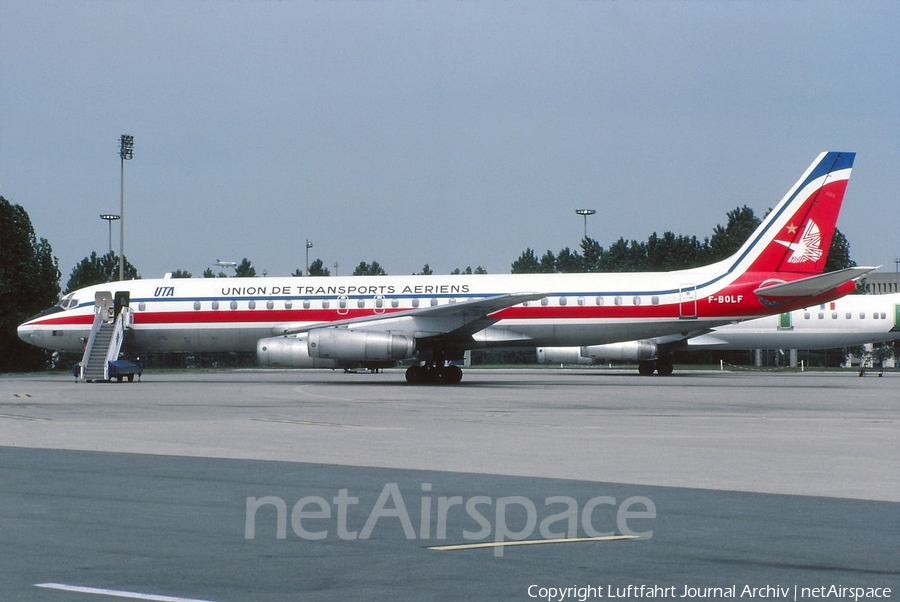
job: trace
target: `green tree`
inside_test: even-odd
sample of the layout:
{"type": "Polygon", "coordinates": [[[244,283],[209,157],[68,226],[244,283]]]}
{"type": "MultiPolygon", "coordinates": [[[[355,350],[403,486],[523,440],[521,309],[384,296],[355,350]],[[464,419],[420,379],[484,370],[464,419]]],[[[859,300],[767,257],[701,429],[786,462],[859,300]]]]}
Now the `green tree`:
{"type": "Polygon", "coordinates": [[[192,274],[186,271],[178,269],[171,273],[171,278],[192,278],[192,274]]]}
{"type": "Polygon", "coordinates": [[[576,273],[584,271],[584,262],[582,257],[576,252],[571,251],[568,247],[564,247],[556,256],[556,271],[560,273],[576,273]]]}
{"type": "Polygon", "coordinates": [[[540,260],[540,273],[556,273],[556,258],[552,251],[548,249],[545,253],[540,260]]]}
{"type": "Polygon", "coordinates": [[[211,268],[206,268],[201,276],[204,278],[226,278],[229,276],[223,272],[219,272],[218,274],[214,273],[211,268]]]}
{"type": "Polygon", "coordinates": [[[839,229],[835,229],[835,232],[831,242],[824,269],[825,272],[829,272],[852,267],[856,267],[857,263],[850,258],[850,243],[839,229]]]}
{"type": "MultiPolygon", "coordinates": [[[[92,252],[90,256],[83,259],[72,269],[65,291],[66,293],[97,284],[118,281],[119,277],[119,258],[114,251],[110,251],[99,257],[96,252],[92,252]]],[[[135,268],[125,257],[124,266],[124,276],[126,280],[140,279],[140,276],[135,268]]]]}
{"type": "Polygon", "coordinates": [[[511,273],[516,274],[537,273],[541,273],[541,265],[536,256],[534,250],[530,248],[526,248],[519,258],[512,263],[511,268],[511,273]]]}
{"type": "Polygon", "coordinates": [[[256,270],[251,266],[251,262],[245,257],[235,268],[235,277],[256,277],[256,270]]]}
{"type": "Polygon", "coordinates": [[[420,272],[413,275],[432,275],[433,271],[430,267],[428,263],[426,263],[420,272]]]}
{"type": "Polygon", "coordinates": [[[0,309],[0,371],[34,370],[44,367],[48,358],[48,352],[26,344],[17,337],[16,327],[33,315],[55,303],[59,297],[59,285],[60,273],[57,259],[52,256],[52,249],[46,238],[37,239],[30,218],[24,208],[0,196],[0,309]]]}
{"type": "Polygon", "coordinates": [[[717,225],[714,229],[713,233],[709,240],[709,254],[704,263],[711,263],[728,257],[737,251],[749,238],[760,224],[761,220],[756,216],[752,209],[744,205],[728,212],[726,226],[717,225]]]}
{"type": "Polygon", "coordinates": [[[581,242],[582,254],[582,267],[584,272],[597,272],[601,271],[601,265],[603,253],[603,249],[599,242],[589,237],[585,237],[581,242]]]}
{"type": "Polygon", "coordinates": [[[324,265],[323,261],[320,259],[315,259],[309,266],[308,275],[316,277],[317,276],[330,276],[330,271],[324,265]]]}
{"type": "Polygon", "coordinates": [[[370,265],[364,261],[361,261],[359,265],[355,269],[352,275],[355,276],[376,276],[387,275],[384,269],[379,265],[377,261],[373,261],[370,265]]]}

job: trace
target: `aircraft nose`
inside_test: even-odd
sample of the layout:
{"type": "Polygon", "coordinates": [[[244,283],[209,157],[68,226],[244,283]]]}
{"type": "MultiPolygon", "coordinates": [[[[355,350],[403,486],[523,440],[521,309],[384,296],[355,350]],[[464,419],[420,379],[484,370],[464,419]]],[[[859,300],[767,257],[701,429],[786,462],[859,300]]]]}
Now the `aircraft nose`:
{"type": "Polygon", "coordinates": [[[30,322],[24,322],[17,327],[17,334],[18,338],[25,342],[29,344],[34,344],[34,339],[35,329],[30,322]]]}

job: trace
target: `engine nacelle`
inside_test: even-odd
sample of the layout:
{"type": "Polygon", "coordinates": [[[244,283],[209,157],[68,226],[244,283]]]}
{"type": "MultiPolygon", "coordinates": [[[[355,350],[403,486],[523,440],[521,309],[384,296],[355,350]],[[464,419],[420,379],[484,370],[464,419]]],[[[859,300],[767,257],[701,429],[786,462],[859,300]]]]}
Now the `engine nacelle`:
{"type": "Polygon", "coordinates": [[[581,348],[581,355],[596,360],[631,361],[640,361],[658,359],[658,345],[647,341],[631,341],[629,342],[615,343],[600,345],[587,346],[581,348]]]}
{"type": "Polygon", "coordinates": [[[383,331],[352,330],[345,328],[320,328],[309,331],[307,339],[309,356],[314,358],[340,360],[379,361],[397,361],[414,357],[416,341],[410,337],[383,331]]]}
{"type": "Polygon", "coordinates": [[[658,359],[658,345],[647,341],[631,341],[627,342],[579,347],[543,347],[537,348],[538,363],[545,364],[592,364],[601,361],[640,361],[658,359]]]}
{"type": "Polygon", "coordinates": [[[260,365],[265,366],[292,368],[338,368],[337,361],[330,359],[313,358],[309,356],[306,336],[299,337],[282,336],[262,339],[257,342],[257,358],[260,365]]]}
{"type": "Polygon", "coordinates": [[[536,350],[538,364],[574,364],[589,365],[593,364],[593,359],[582,356],[580,347],[539,347],[536,350]]]}

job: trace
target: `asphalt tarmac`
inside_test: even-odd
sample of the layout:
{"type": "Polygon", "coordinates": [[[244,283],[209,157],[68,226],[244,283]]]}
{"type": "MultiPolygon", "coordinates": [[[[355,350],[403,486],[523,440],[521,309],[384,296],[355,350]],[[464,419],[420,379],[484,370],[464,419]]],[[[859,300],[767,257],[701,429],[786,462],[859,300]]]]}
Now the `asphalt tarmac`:
{"type": "Polygon", "coordinates": [[[0,377],[0,600],[57,602],[132,599],[165,601],[374,600],[565,600],[615,598],[891,599],[900,595],[900,374],[859,378],[855,372],[785,374],[677,372],[673,377],[641,377],[629,371],[543,370],[468,370],[462,384],[449,387],[407,386],[400,370],[372,375],[323,371],[249,371],[145,374],[142,383],[77,384],[63,375],[0,377]]]}

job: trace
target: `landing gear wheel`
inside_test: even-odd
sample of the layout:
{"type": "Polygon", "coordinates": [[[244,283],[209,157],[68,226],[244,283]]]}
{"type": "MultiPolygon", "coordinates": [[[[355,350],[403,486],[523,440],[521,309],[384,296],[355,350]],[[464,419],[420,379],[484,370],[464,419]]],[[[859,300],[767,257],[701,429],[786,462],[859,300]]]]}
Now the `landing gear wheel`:
{"type": "Polygon", "coordinates": [[[640,361],[638,367],[638,371],[640,375],[645,376],[651,376],[655,369],[655,362],[651,361],[640,361]]]}
{"type": "Polygon", "coordinates": [[[463,373],[462,369],[455,365],[451,365],[446,368],[448,375],[447,384],[456,384],[462,381],[463,373]]]}
{"type": "Polygon", "coordinates": [[[425,376],[424,371],[422,367],[417,365],[409,367],[406,372],[405,376],[408,383],[413,384],[419,384],[423,382],[425,376]]]}
{"type": "Polygon", "coordinates": [[[434,384],[438,385],[451,384],[457,384],[462,380],[463,372],[459,367],[454,365],[442,366],[428,364],[423,366],[415,365],[408,368],[405,375],[407,382],[411,384],[434,384]]]}
{"type": "Polygon", "coordinates": [[[658,375],[663,376],[668,376],[672,374],[674,370],[674,363],[672,358],[662,358],[657,361],[657,371],[658,375]]]}

